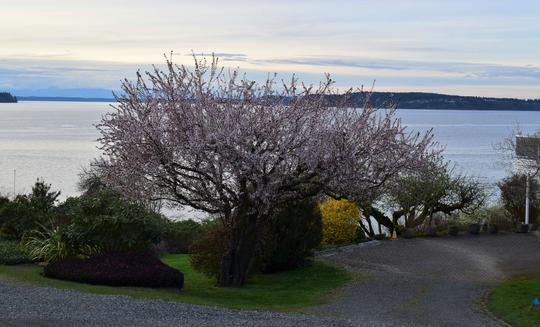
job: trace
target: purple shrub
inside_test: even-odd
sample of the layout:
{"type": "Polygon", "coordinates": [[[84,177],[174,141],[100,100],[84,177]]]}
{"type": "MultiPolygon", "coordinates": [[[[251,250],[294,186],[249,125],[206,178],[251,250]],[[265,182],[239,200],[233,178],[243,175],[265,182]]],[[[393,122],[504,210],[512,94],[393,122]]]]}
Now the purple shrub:
{"type": "Polygon", "coordinates": [[[101,254],[88,259],[69,259],[62,261],[50,263],[44,269],[44,276],[52,278],[94,284],[114,286],[164,287],[173,287],[181,289],[183,287],[184,277],[181,272],[163,263],[155,256],[149,253],[127,252],[111,252],[109,253],[101,254]]]}

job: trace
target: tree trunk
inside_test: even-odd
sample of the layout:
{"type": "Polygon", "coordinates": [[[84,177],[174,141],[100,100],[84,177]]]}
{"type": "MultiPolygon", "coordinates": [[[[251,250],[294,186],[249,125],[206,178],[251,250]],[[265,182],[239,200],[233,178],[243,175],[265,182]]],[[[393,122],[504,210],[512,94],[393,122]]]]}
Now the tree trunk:
{"type": "Polygon", "coordinates": [[[256,214],[247,212],[250,208],[242,208],[245,210],[240,210],[235,214],[233,226],[229,235],[228,248],[222,260],[220,274],[218,278],[218,286],[225,287],[241,287],[246,281],[248,273],[254,258],[256,249],[259,232],[259,218],[256,214]]]}

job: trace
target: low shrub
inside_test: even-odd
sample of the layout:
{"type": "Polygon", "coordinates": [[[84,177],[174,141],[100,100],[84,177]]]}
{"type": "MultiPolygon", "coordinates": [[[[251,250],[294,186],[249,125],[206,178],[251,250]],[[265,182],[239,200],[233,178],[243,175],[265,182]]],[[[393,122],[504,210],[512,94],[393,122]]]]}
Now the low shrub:
{"type": "Polygon", "coordinates": [[[498,233],[498,226],[494,224],[490,224],[488,228],[488,229],[491,234],[495,234],[498,233]]]}
{"type": "Polygon", "coordinates": [[[149,253],[129,252],[112,252],[102,254],[86,259],[73,258],[61,261],[50,263],[44,268],[44,275],[47,277],[78,282],[93,284],[115,286],[159,287],[182,288],[184,281],[184,277],[181,272],[163,263],[155,256],[149,253]]]}
{"type": "Polygon", "coordinates": [[[166,252],[175,254],[180,253],[184,254],[189,253],[189,249],[193,241],[203,233],[204,225],[191,219],[190,219],[186,220],[172,221],[168,223],[162,238],[166,252]]]}
{"type": "Polygon", "coordinates": [[[218,277],[220,270],[221,262],[227,248],[227,234],[222,224],[217,223],[209,228],[198,238],[192,242],[190,249],[190,260],[193,267],[196,271],[203,273],[210,277],[218,277]]]}
{"type": "Polygon", "coordinates": [[[320,204],[320,208],[322,216],[323,226],[323,244],[330,245],[340,245],[353,243],[357,238],[360,219],[360,214],[357,206],[352,202],[344,199],[340,200],[328,199],[320,204]]]}
{"type": "Polygon", "coordinates": [[[68,225],[68,233],[70,240],[73,244],[89,244],[98,248],[103,252],[126,251],[147,251],[152,245],[160,242],[166,228],[168,220],[160,214],[153,212],[138,204],[127,200],[115,192],[109,191],[103,191],[94,194],[81,196],[76,198],[69,198],[63,205],[58,208],[58,214],[68,225]]]}
{"type": "Polygon", "coordinates": [[[304,262],[304,258],[312,254],[312,250],[316,248],[320,245],[323,235],[322,219],[320,210],[316,199],[305,199],[307,200],[292,203],[279,210],[266,225],[260,238],[259,249],[257,256],[257,268],[263,272],[276,272],[294,268],[300,265],[304,262]]]}
{"type": "Polygon", "coordinates": [[[30,257],[27,249],[17,241],[0,240],[0,264],[9,265],[14,265],[19,264],[30,263],[33,261],[30,257]]]}
{"type": "Polygon", "coordinates": [[[448,233],[449,232],[445,230],[443,231],[437,231],[435,236],[438,237],[445,237],[449,235],[448,233]]]}

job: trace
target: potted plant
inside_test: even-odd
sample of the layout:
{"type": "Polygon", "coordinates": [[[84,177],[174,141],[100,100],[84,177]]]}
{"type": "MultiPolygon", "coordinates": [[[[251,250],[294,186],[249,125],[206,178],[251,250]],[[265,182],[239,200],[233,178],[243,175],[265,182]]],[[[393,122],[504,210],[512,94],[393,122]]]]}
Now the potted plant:
{"type": "Polygon", "coordinates": [[[488,223],[486,220],[482,225],[481,231],[484,232],[488,232],[488,223]]]}
{"type": "Polygon", "coordinates": [[[527,233],[529,230],[529,225],[527,224],[521,223],[523,224],[518,224],[517,228],[517,232],[520,233],[527,233]]]}
{"type": "Polygon", "coordinates": [[[426,229],[426,235],[430,237],[436,237],[437,235],[437,229],[438,228],[434,227],[431,226],[426,229]]]}
{"type": "Polygon", "coordinates": [[[402,237],[408,239],[414,238],[416,233],[415,234],[415,230],[411,228],[406,228],[401,234],[402,237]]]}
{"type": "Polygon", "coordinates": [[[385,236],[387,235],[383,234],[375,234],[374,236],[375,240],[381,240],[385,239],[385,236]]]}
{"type": "Polygon", "coordinates": [[[450,225],[448,231],[449,235],[456,236],[459,234],[459,227],[456,225],[450,225]]]}
{"type": "Polygon", "coordinates": [[[472,223],[474,224],[470,224],[468,228],[469,233],[474,235],[478,235],[480,231],[480,224],[476,223],[472,223]]]}

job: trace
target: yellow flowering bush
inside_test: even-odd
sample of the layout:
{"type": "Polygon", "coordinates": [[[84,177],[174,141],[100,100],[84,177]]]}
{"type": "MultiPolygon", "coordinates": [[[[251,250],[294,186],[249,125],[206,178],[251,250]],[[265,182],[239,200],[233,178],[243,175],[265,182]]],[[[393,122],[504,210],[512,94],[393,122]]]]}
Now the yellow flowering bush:
{"type": "Polygon", "coordinates": [[[357,207],[353,202],[346,200],[327,199],[327,200],[319,204],[322,216],[323,224],[323,244],[332,245],[346,244],[354,242],[356,240],[360,217],[359,211],[357,207]]]}

